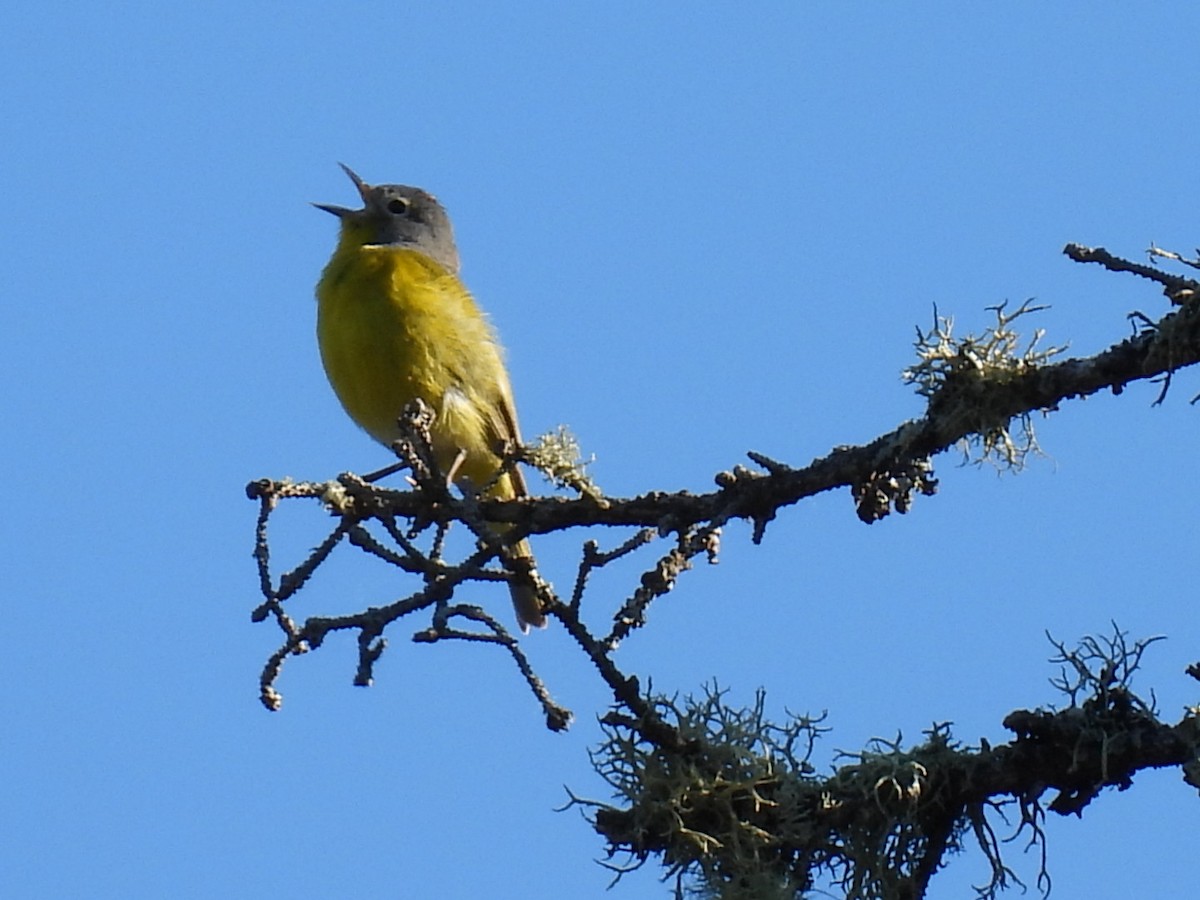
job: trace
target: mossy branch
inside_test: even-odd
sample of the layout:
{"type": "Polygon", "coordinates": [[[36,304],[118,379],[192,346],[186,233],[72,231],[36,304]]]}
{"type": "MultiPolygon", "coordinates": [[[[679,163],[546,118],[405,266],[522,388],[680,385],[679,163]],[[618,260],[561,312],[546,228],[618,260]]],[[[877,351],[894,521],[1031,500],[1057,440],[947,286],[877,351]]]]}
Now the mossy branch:
{"type": "Polygon", "coordinates": [[[1133,693],[1132,676],[1153,639],[1131,642],[1115,625],[1111,637],[1087,637],[1074,649],[1052,642],[1073,675],[1059,686],[1070,705],[1065,709],[1018,710],[1002,722],[1016,737],[1006,745],[967,747],[955,742],[948,724],[934,724],[918,745],[904,749],[901,738],[875,741],[829,775],[819,775],[810,763],[815,743],[825,730],[820,718],[800,716],[780,724],[767,719],[763,691],[748,708],[733,707],[715,685],[698,698],[650,700],[683,741],[673,747],[660,745],[617,709],[604,719],[606,739],[593,754],[593,765],[612,788],[615,804],[573,798],[573,805],[587,806],[590,820],[608,845],[609,858],[625,855],[621,873],[658,858],[670,877],[684,876],[703,885],[704,894],[728,900],[799,897],[820,884],[838,884],[848,898],[920,898],[948,855],[975,843],[989,862],[990,880],[976,891],[985,898],[1022,881],[1001,859],[993,822],[1011,808],[1019,812],[1015,831],[1043,852],[1036,880],[1044,894],[1050,889],[1041,824],[1046,812],[1077,815],[1108,786],[1126,790],[1139,770],[1194,764],[1200,750],[1198,719],[1192,710],[1174,725],[1160,721],[1149,704],[1133,693]]]}

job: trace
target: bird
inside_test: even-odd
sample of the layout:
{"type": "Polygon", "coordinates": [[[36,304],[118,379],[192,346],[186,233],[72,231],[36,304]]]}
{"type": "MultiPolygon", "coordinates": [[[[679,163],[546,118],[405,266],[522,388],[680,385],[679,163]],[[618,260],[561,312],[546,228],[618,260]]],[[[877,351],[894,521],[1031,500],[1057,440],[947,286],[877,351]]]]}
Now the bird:
{"type": "MultiPolygon", "coordinates": [[[[484,497],[505,500],[530,496],[522,471],[513,465],[497,478],[506,448],[522,443],[513,395],[497,334],[459,277],[460,261],[448,213],[433,195],[421,188],[397,184],[369,185],[345,164],[339,164],[354,184],[364,206],[360,209],[317,203],[312,205],[339,218],[339,239],[316,287],[318,344],[325,373],[345,412],[371,437],[388,447],[400,437],[398,418],[411,401],[421,399],[436,414],[430,429],[432,451],[439,468],[466,494],[488,486],[484,497]]],[[[521,633],[547,625],[538,594],[539,577],[530,544],[524,538],[505,548],[504,559],[511,572],[509,586],[521,633]]],[[[493,522],[492,531],[501,536],[510,526],[493,522]]]]}

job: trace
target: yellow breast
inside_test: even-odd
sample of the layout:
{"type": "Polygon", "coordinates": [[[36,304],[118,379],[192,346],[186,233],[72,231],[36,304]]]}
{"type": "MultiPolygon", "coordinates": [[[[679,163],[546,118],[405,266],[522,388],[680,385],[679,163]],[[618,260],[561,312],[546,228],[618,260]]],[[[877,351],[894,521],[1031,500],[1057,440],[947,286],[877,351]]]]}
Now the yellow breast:
{"type": "Polygon", "coordinates": [[[330,382],[347,413],[375,439],[387,445],[398,437],[396,420],[407,403],[419,396],[437,413],[433,434],[440,466],[447,468],[461,449],[469,455],[464,475],[484,482],[496,468],[496,442],[506,436],[496,434],[490,411],[509,390],[495,335],[459,278],[418,251],[401,247],[342,243],[318,283],[318,338],[322,360],[330,382]]]}

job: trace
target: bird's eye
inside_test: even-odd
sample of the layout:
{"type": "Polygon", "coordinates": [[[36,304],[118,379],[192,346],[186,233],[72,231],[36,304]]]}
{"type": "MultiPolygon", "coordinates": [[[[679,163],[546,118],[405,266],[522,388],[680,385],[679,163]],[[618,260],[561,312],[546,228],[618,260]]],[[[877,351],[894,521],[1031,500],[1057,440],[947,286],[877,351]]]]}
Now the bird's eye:
{"type": "Polygon", "coordinates": [[[408,200],[401,198],[393,198],[387,202],[387,210],[393,214],[398,215],[403,215],[407,213],[410,205],[408,200]]]}

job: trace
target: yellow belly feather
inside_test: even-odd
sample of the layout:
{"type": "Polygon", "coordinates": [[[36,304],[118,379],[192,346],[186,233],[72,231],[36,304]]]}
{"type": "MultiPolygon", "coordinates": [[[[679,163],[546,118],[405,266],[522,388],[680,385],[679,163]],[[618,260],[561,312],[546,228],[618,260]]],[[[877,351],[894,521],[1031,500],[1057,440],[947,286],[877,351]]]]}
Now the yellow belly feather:
{"type": "MultiPolygon", "coordinates": [[[[448,470],[461,450],[467,455],[458,473],[477,487],[488,481],[496,471],[501,442],[517,438],[499,432],[489,412],[511,394],[495,335],[461,281],[419,251],[398,247],[361,244],[341,247],[329,263],[318,286],[318,336],[321,354],[328,377],[348,415],[374,438],[387,445],[398,437],[396,420],[408,402],[419,397],[438,414],[433,429],[435,454],[443,470],[448,470]]],[[[511,497],[507,489],[492,494],[511,497]]]]}

